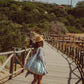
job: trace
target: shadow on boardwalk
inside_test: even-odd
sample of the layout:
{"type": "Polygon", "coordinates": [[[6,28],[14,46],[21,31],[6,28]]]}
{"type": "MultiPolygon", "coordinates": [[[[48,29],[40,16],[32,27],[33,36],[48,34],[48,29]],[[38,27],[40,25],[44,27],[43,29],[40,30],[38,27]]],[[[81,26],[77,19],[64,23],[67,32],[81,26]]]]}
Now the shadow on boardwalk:
{"type": "Polygon", "coordinates": [[[79,84],[81,81],[81,77],[76,73],[74,72],[77,71],[78,71],[78,67],[74,64],[74,61],[70,62],[69,59],[71,58],[66,57],[62,54],[61,54],[67,62],[68,62],[70,71],[69,75],[68,84],[71,84],[72,75],[76,76],[78,79],[75,83],[75,84],[79,84]],[[74,68],[71,67],[74,66],[74,68]]]}

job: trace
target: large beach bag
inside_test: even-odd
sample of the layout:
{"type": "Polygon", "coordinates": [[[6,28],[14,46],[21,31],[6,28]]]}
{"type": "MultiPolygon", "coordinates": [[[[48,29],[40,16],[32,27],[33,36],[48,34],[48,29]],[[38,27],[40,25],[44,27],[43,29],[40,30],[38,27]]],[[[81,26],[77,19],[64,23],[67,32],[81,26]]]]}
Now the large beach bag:
{"type": "MultiPolygon", "coordinates": [[[[25,64],[25,69],[26,69],[31,72],[35,74],[42,75],[47,73],[46,68],[42,62],[38,59],[38,53],[36,52],[35,54],[30,57],[26,65],[25,64]]],[[[37,50],[38,50],[38,49],[37,48],[37,50]]]]}

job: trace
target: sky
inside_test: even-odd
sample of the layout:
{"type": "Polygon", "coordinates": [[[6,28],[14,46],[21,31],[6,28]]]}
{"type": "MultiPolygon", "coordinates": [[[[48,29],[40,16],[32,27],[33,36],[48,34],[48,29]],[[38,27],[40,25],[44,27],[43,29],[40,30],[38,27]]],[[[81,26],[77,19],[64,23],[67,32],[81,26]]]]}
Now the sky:
{"type": "MultiPolygon", "coordinates": [[[[71,0],[35,0],[38,1],[51,3],[55,3],[60,5],[63,4],[68,4],[66,5],[70,4],[69,5],[71,4],[71,0]]],[[[77,2],[82,1],[84,1],[84,0],[72,0],[72,3],[73,7],[76,6],[77,2]]]]}
{"type": "MultiPolygon", "coordinates": [[[[71,0],[36,0],[34,1],[38,1],[50,3],[55,3],[61,5],[62,4],[71,5],[71,0]]],[[[84,1],[84,0],[72,0],[72,4],[74,8],[79,1],[84,1]]],[[[29,0],[24,0],[27,1],[29,0]]],[[[16,1],[18,0],[14,0],[16,1]]],[[[19,0],[21,1],[23,0],[19,0]]],[[[30,0],[30,1],[31,1],[32,0],[30,0]]]]}

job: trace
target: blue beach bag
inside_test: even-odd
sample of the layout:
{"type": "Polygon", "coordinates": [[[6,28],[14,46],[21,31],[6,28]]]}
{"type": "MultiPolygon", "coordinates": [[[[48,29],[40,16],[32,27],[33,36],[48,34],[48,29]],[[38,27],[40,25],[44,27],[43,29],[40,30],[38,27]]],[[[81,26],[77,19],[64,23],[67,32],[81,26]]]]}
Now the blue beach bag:
{"type": "MultiPolygon", "coordinates": [[[[26,69],[31,72],[35,74],[42,75],[46,74],[47,73],[45,65],[38,59],[38,53],[36,52],[35,54],[30,57],[26,65],[25,64],[25,69],[26,69]]],[[[37,50],[38,50],[38,49],[37,48],[37,50]]]]}

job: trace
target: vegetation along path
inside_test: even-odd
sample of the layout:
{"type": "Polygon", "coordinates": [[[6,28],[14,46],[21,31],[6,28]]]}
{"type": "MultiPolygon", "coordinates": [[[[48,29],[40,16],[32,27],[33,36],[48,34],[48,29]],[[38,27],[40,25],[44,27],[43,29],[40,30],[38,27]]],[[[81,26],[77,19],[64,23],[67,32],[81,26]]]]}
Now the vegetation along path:
{"type": "MultiPolygon", "coordinates": [[[[46,58],[48,73],[47,75],[43,77],[42,84],[82,84],[81,80],[79,83],[78,81],[80,80],[78,77],[79,76],[80,78],[80,74],[78,70],[76,69],[74,72],[74,68],[76,68],[76,66],[74,62],[72,62],[72,60],[62,53],[56,49],[52,47],[52,46],[45,42],[44,43],[45,57],[46,58]]],[[[31,84],[32,79],[33,81],[33,77],[34,76],[30,75],[25,78],[25,76],[26,70],[25,72],[16,77],[9,81],[8,81],[5,83],[3,84],[31,84]]]]}

